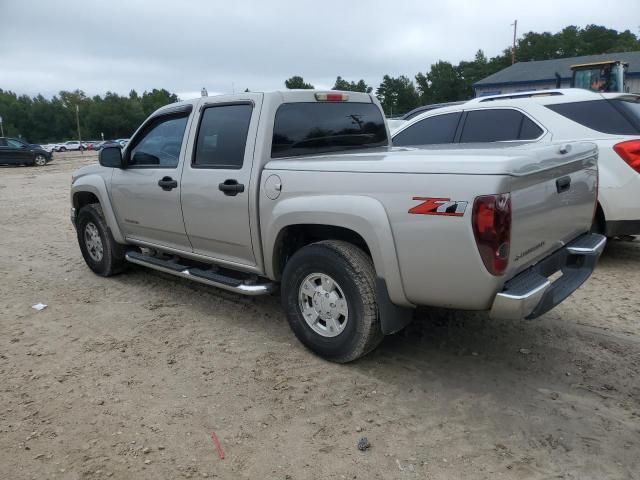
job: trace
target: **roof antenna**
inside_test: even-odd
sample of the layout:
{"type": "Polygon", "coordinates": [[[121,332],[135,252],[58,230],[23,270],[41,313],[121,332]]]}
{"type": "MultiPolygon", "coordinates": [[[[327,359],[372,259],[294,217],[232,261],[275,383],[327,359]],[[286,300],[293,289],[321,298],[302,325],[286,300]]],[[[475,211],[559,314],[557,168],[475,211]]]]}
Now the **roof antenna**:
{"type": "Polygon", "coordinates": [[[201,96],[203,97],[207,97],[208,95],[208,93],[205,87],[203,87],[201,91],[201,96]]]}

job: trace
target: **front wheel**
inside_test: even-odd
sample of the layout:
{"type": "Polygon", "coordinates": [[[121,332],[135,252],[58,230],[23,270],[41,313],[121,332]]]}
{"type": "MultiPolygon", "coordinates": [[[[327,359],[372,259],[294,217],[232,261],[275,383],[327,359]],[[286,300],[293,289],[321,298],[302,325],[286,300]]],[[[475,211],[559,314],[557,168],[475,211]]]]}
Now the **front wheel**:
{"type": "Polygon", "coordinates": [[[296,252],[286,265],[282,280],[282,302],[290,325],[297,338],[309,349],[328,360],[340,363],[350,362],[368,353],[380,343],[383,337],[380,325],[375,290],[375,271],[371,259],[359,248],[347,242],[330,240],[309,245],[296,252]]]}
{"type": "Polygon", "coordinates": [[[101,206],[97,204],[89,204],[80,209],[77,219],[77,236],[80,248],[85,261],[91,270],[96,274],[107,277],[118,273],[124,269],[126,263],[124,246],[116,243],[104,218],[101,206]]]}
{"type": "Polygon", "coordinates": [[[66,152],[67,148],[66,150],[66,147],[62,147],[58,150],[61,152],[66,152]]]}
{"type": "Polygon", "coordinates": [[[47,162],[45,157],[42,155],[36,155],[35,159],[34,160],[34,165],[37,166],[42,167],[40,166],[45,166],[47,162]]]}

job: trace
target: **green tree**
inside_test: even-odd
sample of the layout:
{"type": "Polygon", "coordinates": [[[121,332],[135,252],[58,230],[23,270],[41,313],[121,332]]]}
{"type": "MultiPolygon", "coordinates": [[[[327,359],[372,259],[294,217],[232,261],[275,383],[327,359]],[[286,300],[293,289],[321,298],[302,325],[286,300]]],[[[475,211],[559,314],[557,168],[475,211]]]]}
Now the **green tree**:
{"type": "Polygon", "coordinates": [[[367,85],[363,79],[359,80],[357,83],[353,81],[349,82],[345,80],[340,76],[338,76],[332,89],[334,90],[349,91],[361,92],[366,93],[372,93],[373,88],[367,85]]]}
{"type": "Polygon", "coordinates": [[[305,82],[302,76],[293,76],[284,82],[287,89],[314,89],[313,85],[305,82]]]}
{"type": "Polygon", "coordinates": [[[379,99],[386,115],[399,115],[407,112],[418,106],[419,100],[419,95],[413,82],[407,76],[400,76],[396,78],[385,75],[382,82],[376,91],[376,95],[379,99]]]}

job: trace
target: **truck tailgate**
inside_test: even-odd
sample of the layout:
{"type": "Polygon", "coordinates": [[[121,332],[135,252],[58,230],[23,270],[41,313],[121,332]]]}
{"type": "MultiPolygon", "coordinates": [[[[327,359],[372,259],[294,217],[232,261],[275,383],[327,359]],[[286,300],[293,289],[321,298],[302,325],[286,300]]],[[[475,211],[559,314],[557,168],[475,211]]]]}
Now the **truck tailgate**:
{"type": "Polygon", "coordinates": [[[535,153],[542,161],[529,166],[528,171],[512,172],[510,179],[511,183],[512,222],[511,239],[507,277],[513,276],[589,230],[594,215],[597,198],[598,175],[597,164],[597,147],[592,143],[573,143],[565,146],[553,145],[537,149],[535,153]]]}

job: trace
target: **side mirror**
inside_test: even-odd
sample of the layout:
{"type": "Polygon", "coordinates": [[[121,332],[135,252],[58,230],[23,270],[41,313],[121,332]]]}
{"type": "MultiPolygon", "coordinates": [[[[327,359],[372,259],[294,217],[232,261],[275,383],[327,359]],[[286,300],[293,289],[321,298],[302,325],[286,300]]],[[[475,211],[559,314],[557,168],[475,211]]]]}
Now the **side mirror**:
{"type": "Polygon", "coordinates": [[[100,150],[99,155],[99,162],[101,166],[113,168],[123,168],[123,163],[122,152],[119,147],[105,147],[100,150]]]}

